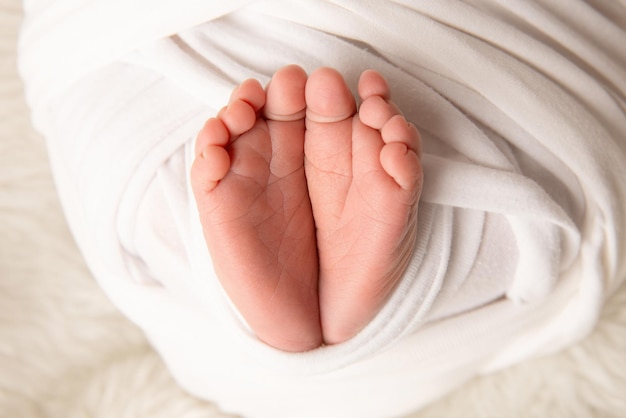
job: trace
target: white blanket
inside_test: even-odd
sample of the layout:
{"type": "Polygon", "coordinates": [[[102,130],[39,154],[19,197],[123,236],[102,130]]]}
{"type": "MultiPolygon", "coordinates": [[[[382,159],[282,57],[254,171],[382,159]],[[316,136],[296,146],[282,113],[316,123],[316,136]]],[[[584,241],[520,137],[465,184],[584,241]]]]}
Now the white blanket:
{"type": "Polygon", "coordinates": [[[57,185],[73,232],[97,280],[122,311],[142,327],[182,385],[196,395],[212,400],[226,410],[252,417],[389,416],[410,412],[468,379],[526,358],[558,350],[589,333],[605,300],[625,278],[626,160],[626,10],[614,1],[338,1],[223,1],[26,1],[26,20],[20,44],[20,66],[37,128],[46,136],[57,185]],[[374,67],[389,79],[395,99],[424,135],[425,189],[421,199],[417,249],[407,273],[378,316],[352,341],[306,353],[288,354],[269,348],[255,339],[221,290],[210,263],[187,182],[194,137],[203,122],[225,103],[233,86],[250,76],[266,81],[274,70],[292,62],[310,70],[325,64],[340,69],[353,87],[361,70],[374,67]]]}

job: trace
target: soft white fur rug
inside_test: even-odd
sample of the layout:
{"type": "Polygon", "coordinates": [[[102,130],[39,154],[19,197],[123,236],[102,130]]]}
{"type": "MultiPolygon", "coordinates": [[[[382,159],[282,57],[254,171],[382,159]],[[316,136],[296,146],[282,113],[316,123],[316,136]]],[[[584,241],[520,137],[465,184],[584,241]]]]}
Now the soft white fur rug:
{"type": "MultiPolygon", "coordinates": [[[[193,398],[179,389],[139,331],[121,316],[105,298],[87,271],[68,231],[53,186],[42,141],[32,129],[15,66],[15,44],[21,16],[20,3],[16,0],[0,0],[0,417],[13,418],[105,418],[206,418],[225,417],[214,406],[193,398]]],[[[607,303],[596,331],[584,341],[559,354],[532,360],[492,375],[479,378],[410,417],[626,417],[626,287],[607,303]]]]}

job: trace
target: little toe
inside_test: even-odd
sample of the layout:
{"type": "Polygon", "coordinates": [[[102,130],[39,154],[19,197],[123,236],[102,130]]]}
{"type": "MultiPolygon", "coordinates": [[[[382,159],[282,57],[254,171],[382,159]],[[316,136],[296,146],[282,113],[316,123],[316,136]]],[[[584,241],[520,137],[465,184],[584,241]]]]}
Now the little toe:
{"type": "Polygon", "coordinates": [[[190,174],[191,178],[191,183],[195,193],[200,196],[207,193],[211,192],[226,175],[230,167],[230,157],[228,153],[222,146],[214,145],[206,145],[196,157],[192,165],[190,174]]]}
{"type": "Polygon", "coordinates": [[[307,122],[322,123],[332,123],[342,121],[347,119],[354,115],[356,111],[356,104],[353,96],[341,74],[332,68],[323,67],[312,73],[307,82],[305,90],[306,104],[306,112],[307,122]]]}
{"type": "Polygon", "coordinates": [[[302,68],[296,65],[289,65],[278,70],[273,76],[266,89],[266,98],[264,110],[265,119],[277,121],[292,121],[299,120],[304,118],[306,105],[305,100],[305,87],[307,80],[307,74],[302,68]]]}
{"type": "Polygon", "coordinates": [[[220,120],[216,118],[209,118],[198,134],[195,145],[195,154],[196,156],[201,153],[204,148],[208,145],[215,145],[224,146],[228,144],[230,137],[228,130],[220,120]]]}

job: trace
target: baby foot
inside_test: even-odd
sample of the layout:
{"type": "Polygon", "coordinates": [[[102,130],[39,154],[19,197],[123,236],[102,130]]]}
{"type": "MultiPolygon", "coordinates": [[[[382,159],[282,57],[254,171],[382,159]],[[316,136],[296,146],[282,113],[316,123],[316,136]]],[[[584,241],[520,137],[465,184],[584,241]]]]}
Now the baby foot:
{"type": "Polygon", "coordinates": [[[374,71],[364,71],[359,81],[358,89],[362,102],[357,115],[354,99],[341,75],[332,69],[322,68],[312,74],[306,84],[306,104],[305,169],[317,232],[317,244],[320,264],[319,281],[321,323],[325,342],[329,344],[339,343],[353,336],[365,326],[379,310],[405,270],[414,247],[417,216],[417,204],[422,186],[422,170],[420,162],[420,138],[415,126],[408,123],[390,99],[389,87],[383,77],[374,71]]]}
{"type": "Polygon", "coordinates": [[[268,344],[286,351],[304,351],[318,347],[322,342],[318,301],[318,264],[314,225],[305,177],[303,155],[305,103],[304,98],[306,73],[298,66],[288,66],[275,73],[265,92],[256,80],[248,80],[235,89],[227,106],[214,118],[208,120],[198,136],[196,146],[196,158],[191,171],[191,181],[206,242],[211,254],[216,272],[223,287],[239,311],[259,338],[268,344]]]}

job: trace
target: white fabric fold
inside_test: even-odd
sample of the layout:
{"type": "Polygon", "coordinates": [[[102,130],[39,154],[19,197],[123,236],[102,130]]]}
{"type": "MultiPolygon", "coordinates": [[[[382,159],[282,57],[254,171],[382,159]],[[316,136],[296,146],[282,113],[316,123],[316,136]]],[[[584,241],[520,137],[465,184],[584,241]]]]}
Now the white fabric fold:
{"type": "Polygon", "coordinates": [[[58,190],[75,238],[97,280],[120,310],[142,327],[181,385],[196,395],[214,401],[225,410],[251,417],[382,417],[408,413],[477,375],[568,346],[591,331],[604,301],[626,277],[626,49],[626,7],[610,0],[580,1],[417,0],[185,1],[27,0],[18,61],[36,126],[46,138],[58,190]],[[406,273],[380,312],[362,332],[346,343],[297,354],[280,352],[258,341],[227,298],[213,272],[188,182],[195,133],[227,100],[233,86],[251,76],[266,83],[277,68],[293,62],[310,71],[324,64],[343,72],[353,90],[362,70],[374,67],[388,78],[396,102],[423,135],[425,182],[419,210],[418,243],[406,273]]]}

